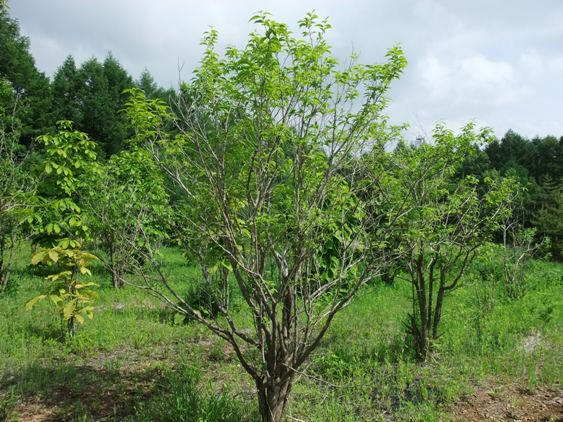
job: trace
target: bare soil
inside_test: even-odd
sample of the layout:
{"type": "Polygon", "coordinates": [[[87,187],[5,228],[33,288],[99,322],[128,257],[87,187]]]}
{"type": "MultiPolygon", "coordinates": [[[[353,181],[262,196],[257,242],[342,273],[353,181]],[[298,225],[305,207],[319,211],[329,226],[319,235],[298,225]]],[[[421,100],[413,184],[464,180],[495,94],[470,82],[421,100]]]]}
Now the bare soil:
{"type": "Polygon", "coordinates": [[[456,421],[465,421],[469,422],[478,421],[563,421],[563,389],[538,388],[532,391],[517,384],[499,385],[489,384],[476,387],[474,394],[455,404],[451,410],[452,419],[456,421]]]}

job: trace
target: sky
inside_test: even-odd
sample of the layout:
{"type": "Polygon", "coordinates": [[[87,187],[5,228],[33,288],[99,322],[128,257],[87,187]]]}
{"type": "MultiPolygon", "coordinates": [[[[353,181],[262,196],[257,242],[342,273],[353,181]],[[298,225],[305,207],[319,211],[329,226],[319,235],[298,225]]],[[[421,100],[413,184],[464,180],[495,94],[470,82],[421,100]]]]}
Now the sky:
{"type": "Polygon", "coordinates": [[[104,58],[110,51],[136,79],[146,67],[162,87],[177,86],[179,80],[189,80],[201,57],[202,49],[199,43],[203,33],[211,27],[218,28],[221,45],[242,46],[253,28],[248,19],[257,11],[270,11],[274,19],[285,22],[295,29],[297,20],[313,9],[320,17],[328,17],[333,28],[327,36],[336,56],[343,61],[354,51],[363,63],[383,62],[386,49],[398,43],[403,47],[409,64],[400,80],[395,82],[390,93],[391,102],[387,113],[395,123],[409,123],[407,137],[429,136],[436,122],[443,122],[455,130],[470,121],[490,127],[500,138],[509,128],[528,137],[549,135],[563,136],[563,0],[287,0],[283,1],[255,0],[10,0],[11,15],[19,20],[21,31],[30,38],[32,53],[40,70],[51,77],[69,53],[79,63],[91,57],[104,58]]]}

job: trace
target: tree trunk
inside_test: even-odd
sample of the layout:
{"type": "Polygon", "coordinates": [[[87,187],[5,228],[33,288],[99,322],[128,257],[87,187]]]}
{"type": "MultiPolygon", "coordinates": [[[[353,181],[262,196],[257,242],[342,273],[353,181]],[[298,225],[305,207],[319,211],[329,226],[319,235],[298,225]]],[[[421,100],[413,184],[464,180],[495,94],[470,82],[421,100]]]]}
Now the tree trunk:
{"type": "Polygon", "coordinates": [[[76,322],[74,317],[71,317],[67,322],[67,331],[70,337],[72,337],[75,335],[76,331],[76,322]]]}
{"type": "Polygon", "coordinates": [[[123,272],[119,269],[121,268],[117,268],[113,270],[112,271],[112,283],[114,288],[120,288],[124,286],[123,272]]]}
{"type": "Polygon", "coordinates": [[[121,288],[123,287],[125,283],[124,278],[125,268],[125,264],[122,262],[118,262],[116,263],[115,263],[111,270],[112,280],[113,287],[117,288],[121,288]]]}
{"type": "Polygon", "coordinates": [[[2,292],[7,286],[10,280],[12,267],[14,262],[14,256],[16,245],[16,240],[14,234],[7,236],[0,236],[0,292],[2,292]]]}
{"type": "Polygon", "coordinates": [[[287,379],[277,382],[274,381],[265,383],[262,381],[256,381],[260,417],[262,422],[279,422],[282,420],[284,412],[289,396],[292,384],[293,376],[289,376],[287,379]]]}
{"type": "MultiPolygon", "coordinates": [[[[424,262],[423,257],[421,254],[416,262],[417,272],[416,276],[417,284],[416,288],[417,300],[419,307],[419,327],[418,334],[419,338],[415,341],[418,350],[416,352],[420,360],[424,361],[428,355],[429,349],[429,344],[430,322],[432,316],[428,309],[432,305],[427,303],[426,290],[426,281],[424,273],[424,262]]],[[[416,320],[412,322],[416,324],[416,320]]]]}
{"type": "Polygon", "coordinates": [[[8,274],[4,272],[1,266],[2,263],[0,262],[0,293],[3,292],[7,285],[8,281],[8,274]]]}
{"type": "Polygon", "coordinates": [[[124,276],[125,263],[121,260],[119,260],[119,254],[117,253],[114,241],[112,237],[108,237],[106,240],[107,245],[109,254],[109,268],[111,273],[112,279],[112,284],[114,288],[119,288],[123,287],[124,283],[123,274],[124,276]]]}
{"type": "Polygon", "coordinates": [[[432,337],[435,341],[438,337],[438,328],[441,317],[441,314],[445,289],[441,282],[438,293],[436,301],[432,331],[432,337]]]}
{"type": "Polygon", "coordinates": [[[7,268],[4,267],[8,265],[6,264],[4,260],[5,240],[4,236],[0,236],[0,292],[2,292],[6,286],[7,284],[8,272],[7,268]]]}
{"type": "Polygon", "coordinates": [[[381,275],[381,279],[384,284],[388,286],[389,286],[393,285],[395,277],[395,269],[393,268],[385,268],[381,275]]]}

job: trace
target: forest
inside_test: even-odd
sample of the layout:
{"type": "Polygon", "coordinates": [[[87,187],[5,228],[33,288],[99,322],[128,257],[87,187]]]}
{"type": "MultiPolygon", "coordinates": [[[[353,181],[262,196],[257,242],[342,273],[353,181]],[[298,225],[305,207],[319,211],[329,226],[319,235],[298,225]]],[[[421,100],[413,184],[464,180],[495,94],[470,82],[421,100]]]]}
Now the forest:
{"type": "Polygon", "coordinates": [[[27,38],[5,4],[0,4],[0,420],[138,420],[154,421],[559,420],[563,415],[562,375],[563,317],[563,133],[527,138],[511,130],[498,140],[492,131],[471,121],[457,129],[438,122],[429,138],[407,139],[404,125],[393,125],[386,113],[390,90],[409,64],[400,45],[389,46],[378,64],[363,64],[360,57],[336,58],[328,41],[329,21],[309,12],[297,23],[298,32],[263,11],[250,18],[255,28],[244,45],[219,48],[220,31],[211,29],[202,36],[203,55],[191,78],[172,89],[159,86],[146,68],[136,80],[112,54],[78,63],[69,55],[50,78],[37,69],[27,38]]]}

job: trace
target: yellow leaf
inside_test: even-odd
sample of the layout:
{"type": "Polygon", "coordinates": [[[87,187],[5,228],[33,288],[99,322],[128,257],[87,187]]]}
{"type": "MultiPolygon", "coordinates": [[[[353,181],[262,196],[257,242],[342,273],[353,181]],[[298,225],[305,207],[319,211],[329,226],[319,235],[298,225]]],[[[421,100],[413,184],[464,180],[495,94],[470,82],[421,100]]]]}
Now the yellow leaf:
{"type": "Polygon", "coordinates": [[[33,264],[31,265],[36,265],[40,262],[42,261],[45,256],[46,252],[45,250],[40,250],[40,251],[33,255],[31,263],[33,264]]]}
{"type": "Polygon", "coordinates": [[[81,324],[85,323],[84,322],[84,318],[79,314],[76,314],[75,317],[76,320],[81,324]]]}
{"type": "Polygon", "coordinates": [[[78,289],[80,289],[86,287],[97,286],[97,284],[93,282],[89,282],[87,283],[78,283],[74,286],[78,289]]]}
{"type": "Polygon", "coordinates": [[[26,308],[26,310],[31,310],[34,305],[38,302],[46,297],[45,295],[40,295],[36,297],[27,302],[25,306],[26,308]]]}
{"type": "Polygon", "coordinates": [[[48,251],[49,258],[54,262],[57,262],[59,258],[59,254],[54,250],[52,249],[48,251]]]}
{"type": "Polygon", "coordinates": [[[70,319],[73,315],[75,310],[75,304],[74,302],[70,302],[64,306],[63,311],[63,318],[66,320],[70,319]]]}

